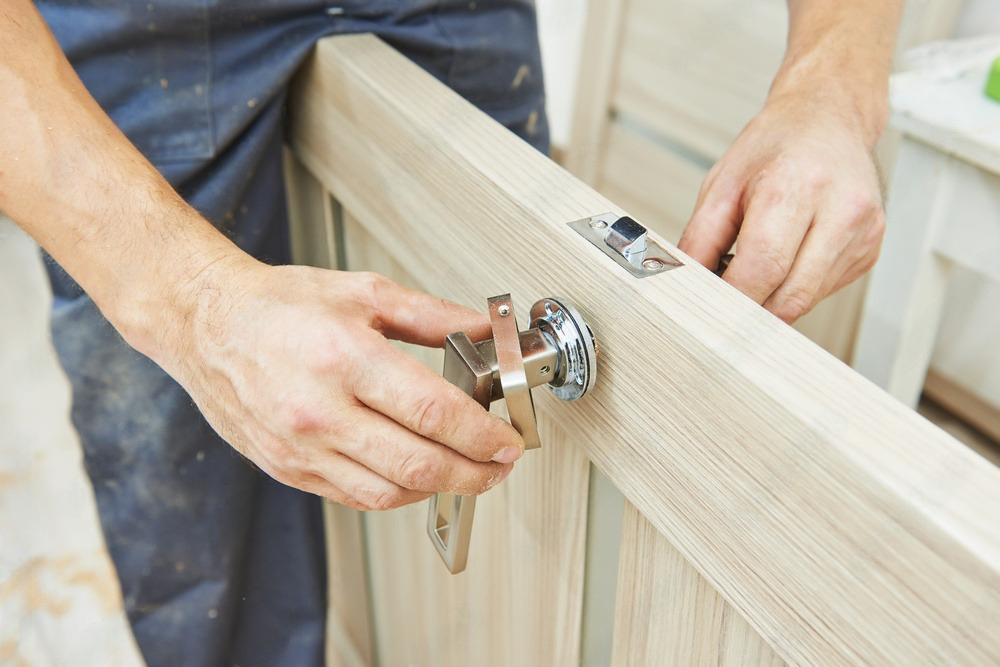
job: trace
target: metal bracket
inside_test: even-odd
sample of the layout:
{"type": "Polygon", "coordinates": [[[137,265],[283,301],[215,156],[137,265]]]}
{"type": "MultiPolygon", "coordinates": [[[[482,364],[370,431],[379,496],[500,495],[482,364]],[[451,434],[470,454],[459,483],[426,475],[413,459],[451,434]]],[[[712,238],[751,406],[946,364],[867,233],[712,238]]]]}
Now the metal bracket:
{"type": "Polygon", "coordinates": [[[678,259],[648,236],[647,229],[631,218],[618,216],[612,213],[605,213],[569,223],[569,226],[637,278],[643,278],[658,274],[684,265],[678,259]]]}
{"type": "Polygon", "coordinates": [[[500,383],[506,403],[511,424],[524,439],[525,449],[534,449],[540,447],[533,403],[520,346],[517,324],[510,295],[506,294],[488,299],[495,353],[500,377],[500,383]]]}
{"type": "MultiPolygon", "coordinates": [[[[494,338],[475,344],[461,331],[447,337],[443,376],[487,408],[492,400],[505,398],[512,425],[523,437],[527,450],[540,445],[530,388],[547,383],[559,398],[569,401],[582,397],[593,387],[596,380],[597,349],[591,329],[577,310],[563,299],[549,298],[536,302],[531,310],[531,325],[527,331],[518,332],[510,294],[488,299],[494,338]]],[[[428,535],[449,571],[455,573],[463,571],[467,563],[476,497],[441,493],[431,497],[427,525],[428,535]]]]}

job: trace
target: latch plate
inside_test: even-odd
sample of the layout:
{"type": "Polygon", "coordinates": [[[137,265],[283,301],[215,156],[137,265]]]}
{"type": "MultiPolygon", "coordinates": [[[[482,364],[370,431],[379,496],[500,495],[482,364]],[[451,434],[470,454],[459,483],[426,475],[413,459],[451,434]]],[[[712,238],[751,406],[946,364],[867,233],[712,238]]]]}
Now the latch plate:
{"type": "Polygon", "coordinates": [[[635,277],[644,278],[668,271],[674,268],[680,267],[684,264],[656,242],[648,237],[647,230],[632,218],[620,216],[609,212],[568,223],[570,227],[615,261],[635,277]]]}

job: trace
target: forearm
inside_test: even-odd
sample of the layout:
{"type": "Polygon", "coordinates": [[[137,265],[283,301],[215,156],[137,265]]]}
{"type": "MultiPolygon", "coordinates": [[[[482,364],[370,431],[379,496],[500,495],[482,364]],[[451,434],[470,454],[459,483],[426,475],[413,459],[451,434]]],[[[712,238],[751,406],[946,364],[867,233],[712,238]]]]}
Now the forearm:
{"type": "Polygon", "coordinates": [[[770,100],[805,92],[820,98],[844,117],[845,121],[857,124],[869,147],[873,147],[884,128],[887,118],[887,89],[895,43],[895,37],[903,6],[902,0],[788,0],[790,16],[788,46],[785,58],[772,86],[770,100]]]}
{"type": "Polygon", "coordinates": [[[191,209],[116,127],[87,92],[32,4],[24,0],[13,0],[0,11],[0,169],[0,209],[22,226],[75,278],[131,343],[148,354],[167,344],[172,334],[194,315],[197,278],[219,262],[245,260],[236,247],[191,209]]]}

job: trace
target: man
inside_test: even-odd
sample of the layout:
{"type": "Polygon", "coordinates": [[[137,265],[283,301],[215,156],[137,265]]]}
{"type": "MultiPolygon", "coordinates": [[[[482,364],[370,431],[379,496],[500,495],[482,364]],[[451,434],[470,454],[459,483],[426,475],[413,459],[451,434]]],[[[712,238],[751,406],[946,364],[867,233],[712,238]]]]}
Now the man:
{"type": "MultiPolygon", "coordinates": [[[[518,434],[437,376],[394,349],[386,337],[439,346],[451,331],[486,332],[485,316],[402,288],[381,277],[289,266],[280,171],[281,115],[289,79],[318,37],[337,33],[375,32],[534,145],[548,148],[536,33],[531,0],[469,2],[453,0],[234,0],[215,4],[202,0],[44,0],[9,0],[0,11],[0,206],[58,261],[49,269],[56,298],[52,335],[74,387],[73,415],[136,637],[149,664],[319,664],[322,658],[324,569],[318,495],[355,507],[385,509],[421,500],[437,490],[479,493],[502,481],[524,449],[518,434]],[[216,433],[271,477],[258,474],[218,441],[216,433]],[[515,92],[509,86],[525,63],[529,72],[515,92]]],[[[709,175],[681,248],[711,267],[739,235],[739,250],[725,278],[789,322],[869,267],[877,255],[882,226],[878,182],[870,152],[886,119],[885,90],[900,2],[792,1],[789,52],[766,106],[709,175]]]]}

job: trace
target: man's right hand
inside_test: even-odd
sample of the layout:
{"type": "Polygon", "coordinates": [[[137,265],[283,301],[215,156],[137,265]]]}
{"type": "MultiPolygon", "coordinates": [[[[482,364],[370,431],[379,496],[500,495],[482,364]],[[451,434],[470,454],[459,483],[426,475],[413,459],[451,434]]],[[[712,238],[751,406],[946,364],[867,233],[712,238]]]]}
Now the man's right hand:
{"type": "Polygon", "coordinates": [[[97,105],[74,72],[31,0],[8,0],[0,14],[0,170],[0,208],[26,230],[74,277],[128,342],[158,363],[187,389],[211,424],[224,438],[277,480],[355,507],[385,509],[416,501],[438,491],[478,494],[502,480],[525,446],[515,431],[435,373],[393,347],[387,338],[440,347],[449,333],[464,330],[474,337],[487,333],[487,316],[401,287],[384,278],[299,267],[268,267],[250,258],[188,206],[97,105]]]}
{"type": "Polygon", "coordinates": [[[440,348],[448,334],[459,330],[480,338],[490,330],[487,315],[402,287],[378,274],[341,272],[303,267],[269,267],[246,259],[238,268],[209,268],[192,293],[197,305],[173,364],[168,361],[163,366],[181,381],[220,435],[274,478],[289,485],[359,509],[389,509],[421,500],[433,492],[480,493],[503,481],[524,449],[524,442],[509,424],[487,411],[445,379],[391,344],[388,338],[440,348]]]}

